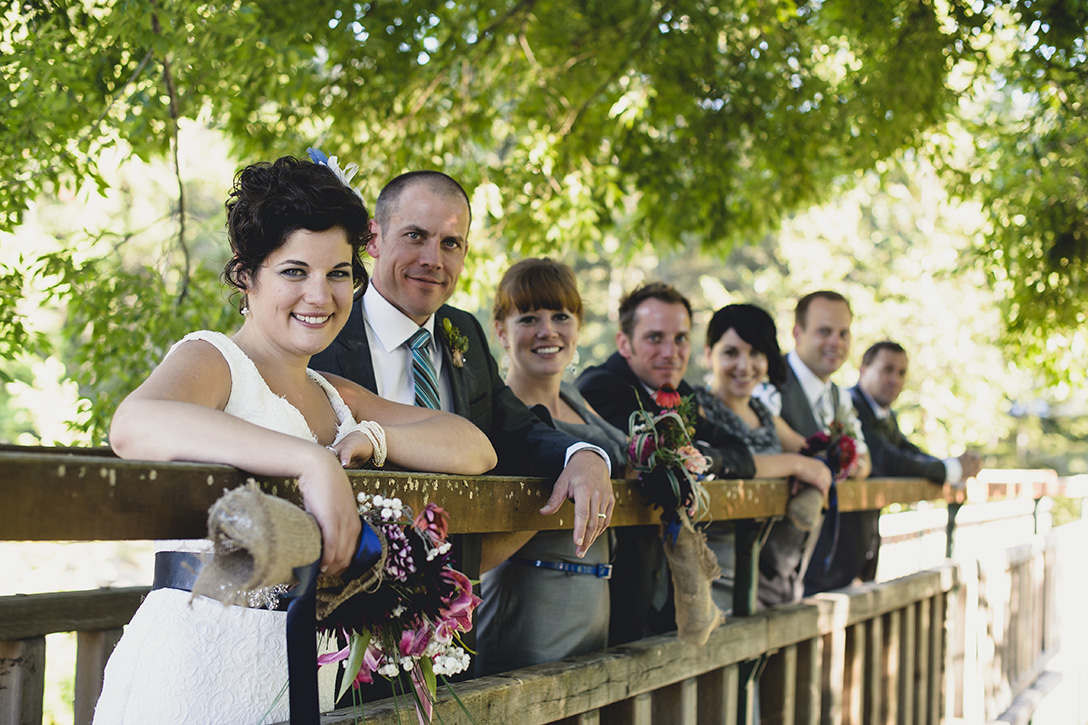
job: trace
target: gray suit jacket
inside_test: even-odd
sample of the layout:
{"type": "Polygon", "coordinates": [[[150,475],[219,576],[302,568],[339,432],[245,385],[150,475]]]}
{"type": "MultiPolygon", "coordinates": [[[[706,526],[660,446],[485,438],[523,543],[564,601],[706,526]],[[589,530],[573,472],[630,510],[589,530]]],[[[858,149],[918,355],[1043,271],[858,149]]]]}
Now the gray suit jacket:
{"type": "MultiPolygon", "coordinates": [[[[833,516],[826,516],[804,577],[805,595],[841,588],[849,584],[855,578],[870,579],[874,577],[879,546],[878,511],[843,512],[839,516],[838,538],[832,553],[833,516]]],[[[790,365],[786,362],[787,381],[779,388],[782,400],[782,418],[796,431],[807,437],[821,429],[800,383],[790,365]]],[[[835,409],[839,407],[838,388],[833,387],[835,409]]]]}

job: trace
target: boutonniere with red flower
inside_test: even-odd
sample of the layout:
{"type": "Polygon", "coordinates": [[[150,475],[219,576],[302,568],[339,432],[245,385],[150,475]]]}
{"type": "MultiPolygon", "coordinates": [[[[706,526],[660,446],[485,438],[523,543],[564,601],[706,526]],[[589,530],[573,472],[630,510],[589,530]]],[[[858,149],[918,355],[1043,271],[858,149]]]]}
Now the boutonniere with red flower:
{"type": "Polygon", "coordinates": [[[469,347],[469,341],[461,332],[448,318],[443,318],[441,325],[447,345],[450,352],[452,363],[455,367],[461,369],[464,365],[464,355],[467,351],[469,347]]]}

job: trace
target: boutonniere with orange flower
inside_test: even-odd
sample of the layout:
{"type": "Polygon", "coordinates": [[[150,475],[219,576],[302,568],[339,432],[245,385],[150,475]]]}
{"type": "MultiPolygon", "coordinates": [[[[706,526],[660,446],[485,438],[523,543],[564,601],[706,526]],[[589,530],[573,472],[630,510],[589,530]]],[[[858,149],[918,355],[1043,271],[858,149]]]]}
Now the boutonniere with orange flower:
{"type": "Polygon", "coordinates": [[[447,345],[450,352],[452,362],[455,367],[461,369],[464,365],[464,355],[467,351],[469,346],[468,340],[455,325],[454,326],[448,318],[443,318],[441,325],[447,345]]]}

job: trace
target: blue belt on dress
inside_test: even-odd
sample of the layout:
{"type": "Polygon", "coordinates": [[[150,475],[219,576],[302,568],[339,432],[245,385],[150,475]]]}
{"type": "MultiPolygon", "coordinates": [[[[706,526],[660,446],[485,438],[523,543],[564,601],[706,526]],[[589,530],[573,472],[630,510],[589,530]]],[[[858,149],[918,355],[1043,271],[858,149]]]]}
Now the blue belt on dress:
{"type": "MultiPolygon", "coordinates": [[[[204,565],[201,555],[193,552],[175,551],[160,551],[155,554],[154,578],[152,586],[152,590],[168,588],[191,592],[194,584],[204,565]]],[[[275,609],[279,611],[287,611],[289,600],[281,596],[275,609]]]]}
{"type": "Polygon", "coordinates": [[[586,565],[516,557],[511,557],[510,561],[529,566],[580,574],[589,574],[604,579],[610,579],[612,575],[612,565],[606,564],[586,565]]]}

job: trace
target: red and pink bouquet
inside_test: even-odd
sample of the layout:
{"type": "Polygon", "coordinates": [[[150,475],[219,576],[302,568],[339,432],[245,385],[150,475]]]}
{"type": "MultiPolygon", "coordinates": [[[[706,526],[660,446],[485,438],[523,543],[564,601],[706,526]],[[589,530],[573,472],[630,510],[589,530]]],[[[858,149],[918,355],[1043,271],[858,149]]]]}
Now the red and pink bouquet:
{"type": "Polygon", "coordinates": [[[641,408],[632,414],[629,421],[629,434],[628,459],[632,468],[639,472],[640,490],[654,504],[662,507],[667,513],[681,507],[692,517],[707,504],[705,490],[698,484],[710,468],[710,461],[693,444],[695,408],[692,396],[683,397],[668,385],[655,395],[655,401],[664,409],[659,413],[653,414],[641,408]]]}
{"type": "Polygon", "coordinates": [[[836,481],[844,480],[857,460],[857,448],[856,439],[846,431],[846,427],[840,420],[834,420],[826,431],[817,432],[807,438],[805,446],[802,450],[802,454],[823,460],[831,470],[832,476],[836,481]]]}
{"type": "Polygon", "coordinates": [[[431,502],[416,517],[399,499],[359,494],[361,516],[386,540],[387,552],[378,583],[372,590],[349,599],[319,624],[322,631],[345,635],[349,644],[340,651],[319,657],[319,666],[342,661],[345,669],[339,699],[351,688],[373,682],[374,673],[393,681],[395,693],[403,675],[410,681],[421,723],[430,723],[439,680],[468,669],[470,657],[459,636],[472,628],[472,613],[481,601],[472,591],[472,582],[451,566],[447,513],[431,502]]]}

